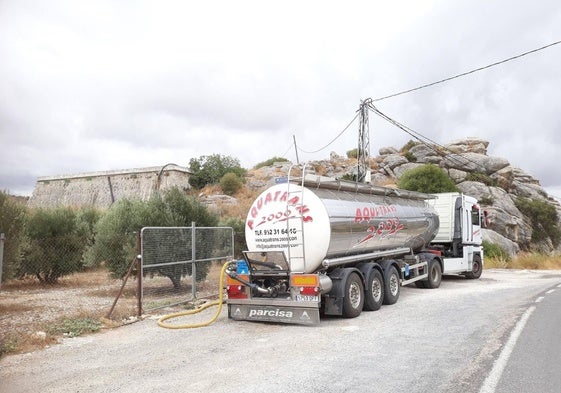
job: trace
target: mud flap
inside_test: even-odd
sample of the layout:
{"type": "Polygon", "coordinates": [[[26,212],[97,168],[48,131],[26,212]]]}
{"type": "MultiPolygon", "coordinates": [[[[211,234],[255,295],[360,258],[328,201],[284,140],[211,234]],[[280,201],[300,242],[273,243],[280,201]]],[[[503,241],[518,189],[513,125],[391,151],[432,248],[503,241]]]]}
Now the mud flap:
{"type": "Polygon", "coordinates": [[[237,304],[228,304],[228,313],[230,318],[236,320],[283,323],[309,325],[317,325],[320,321],[319,308],[309,308],[261,305],[237,304]]]}

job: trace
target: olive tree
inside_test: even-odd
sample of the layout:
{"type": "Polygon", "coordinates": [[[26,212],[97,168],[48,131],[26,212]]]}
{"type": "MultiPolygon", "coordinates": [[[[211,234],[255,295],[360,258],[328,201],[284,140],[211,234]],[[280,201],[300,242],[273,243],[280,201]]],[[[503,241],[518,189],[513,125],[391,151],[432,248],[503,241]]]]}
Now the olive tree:
{"type": "Polygon", "coordinates": [[[27,209],[25,205],[17,202],[5,192],[0,192],[0,233],[5,234],[2,271],[3,269],[2,280],[7,280],[13,278],[16,274],[21,258],[21,252],[27,209]]]}
{"type": "Polygon", "coordinates": [[[79,271],[83,268],[83,254],[87,244],[87,230],[85,226],[81,225],[76,213],[69,208],[60,207],[52,209],[38,209],[31,211],[26,223],[25,237],[23,251],[23,256],[17,272],[21,275],[34,275],[41,283],[55,284],[60,277],[79,271]]]}
{"type": "MultiPolygon", "coordinates": [[[[92,253],[93,258],[99,261],[105,261],[106,265],[115,277],[122,277],[126,274],[130,262],[136,253],[135,232],[140,232],[143,227],[187,227],[193,222],[198,226],[216,226],[219,219],[195,198],[187,195],[177,188],[173,188],[163,197],[158,194],[146,201],[124,199],[119,201],[109,209],[99,221],[96,227],[97,234],[92,253]]],[[[171,256],[177,261],[190,259],[191,236],[186,234],[170,238],[153,239],[150,243],[156,244],[145,256],[149,262],[160,254],[174,252],[178,255],[171,256]]],[[[147,268],[147,271],[168,277],[176,288],[179,287],[181,277],[191,274],[192,268],[191,263],[182,265],[147,268]]],[[[208,264],[198,264],[196,280],[200,281],[205,278],[208,270],[208,264]]]]}

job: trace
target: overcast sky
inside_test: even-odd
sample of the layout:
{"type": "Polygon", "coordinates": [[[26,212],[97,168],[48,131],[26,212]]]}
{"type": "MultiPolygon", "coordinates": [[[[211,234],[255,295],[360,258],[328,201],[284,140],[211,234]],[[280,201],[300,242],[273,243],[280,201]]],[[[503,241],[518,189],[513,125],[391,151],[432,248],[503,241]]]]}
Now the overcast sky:
{"type": "MultiPolygon", "coordinates": [[[[212,154],[232,155],[247,169],[276,155],[296,161],[293,139],[295,135],[301,162],[327,158],[332,150],[341,155],[357,146],[358,126],[356,122],[328,148],[310,155],[336,137],[354,117],[362,99],[377,98],[465,72],[561,40],[561,4],[560,0],[358,1],[154,1],[0,0],[0,189],[21,195],[31,195],[37,177],[171,164],[188,166],[190,159],[212,154]]],[[[561,196],[560,154],[561,148],[561,44],[538,52],[446,83],[375,103],[380,111],[441,144],[465,137],[480,137],[490,141],[489,154],[502,157],[534,176],[554,195],[561,196]]],[[[402,147],[411,137],[373,114],[370,118],[371,155],[384,146],[402,147]]]]}

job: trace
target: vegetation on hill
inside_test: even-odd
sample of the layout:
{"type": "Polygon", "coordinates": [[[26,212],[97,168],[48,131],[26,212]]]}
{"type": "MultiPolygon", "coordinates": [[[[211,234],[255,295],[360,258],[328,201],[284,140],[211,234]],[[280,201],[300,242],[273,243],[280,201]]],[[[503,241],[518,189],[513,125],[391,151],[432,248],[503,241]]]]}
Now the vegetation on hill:
{"type": "Polygon", "coordinates": [[[517,198],[515,202],[516,207],[526,216],[530,219],[533,228],[532,235],[532,241],[535,243],[551,240],[555,248],[560,244],[561,238],[561,230],[559,227],[559,218],[556,210],[552,205],[542,201],[529,199],[530,198],[517,198]]]}
{"type": "Polygon", "coordinates": [[[198,158],[192,158],[189,163],[189,168],[192,173],[189,179],[190,185],[196,189],[200,189],[206,185],[211,184],[218,184],[223,176],[230,172],[237,175],[242,181],[247,171],[243,168],[242,168],[238,159],[229,156],[225,156],[218,154],[214,154],[209,156],[202,156],[198,158]]]}
{"type": "MultiPolygon", "coordinates": [[[[243,185],[247,178],[252,179],[256,171],[267,175],[260,180],[264,185],[274,176],[278,176],[278,169],[266,169],[276,163],[289,161],[280,157],[273,157],[257,165],[249,172],[240,166],[239,159],[214,153],[213,155],[190,159],[190,169],[193,173],[190,183],[201,194],[208,195],[221,192],[236,198],[236,204],[218,206],[212,212],[200,202],[193,192],[191,196],[179,190],[173,190],[163,198],[157,197],[143,203],[138,201],[121,201],[107,211],[60,209],[29,209],[24,203],[18,203],[6,193],[0,193],[0,232],[6,235],[4,254],[3,280],[31,274],[43,282],[54,283],[59,277],[95,265],[103,260],[114,275],[122,277],[131,259],[135,254],[134,232],[145,226],[190,226],[192,221],[208,226],[221,225],[234,227],[237,253],[245,248],[244,229],[244,219],[258,189],[243,185]],[[57,256],[56,251],[68,250],[69,260],[57,256]],[[55,239],[49,244],[45,241],[47,237],[55,239]]],[[[532,226],[532,243],[537,244],[548,242],[556,248],[561,244],[561,230],[556,207],[544,201],[518,197],[516,206],[532,226]]],[[[438,165],[426,164],[405,172],[396,184],[400,188],[429,193],[454,191],[458,190],[453,180],[438,165]]],[[[481,183],[492,188],[497,185],[497,180],[484,173],[472,171],[466,174],[465,180],[481,183]]],[[[508,261],[500,247],[486,243],[486,255],[491,259],[508,261]]],[[[345,162],[340,165],[347,171],[337,177],[352,179],[353,158],[348,158],[352,163],[345,162]]],[[[320,174],[325,175],[335,166],[331,163],[324,161],[313,167],[322,169],[320,174]]],[[[401,156],[410,153],[417,143],[410,140],[400,151],[401,156]]],[[[354,157],[355,149],[346,153],[348,157],[354,157]]],[[[177,281],[175,277],[170,277],[175,286],[177,281]]],[[[180,275],[190,274],[186,271],[180,275]]]]}
{"type": "Polygon", "coordinates": [[[453,192],[457,192],[458,190],[453,180],[440,168],[431,164],[423,165],[405,172],[398,182],[397,184],[399,188],[407,190],[428,193],[453,192]]]}
{"type": "Polygon", "coordinates": [[[275,156],[265,161],[259,163],[255,165],[253,169],[258,169],[264,167],[273,165],[274,163],[281,162],[290,162],[286,158],[278,157],[275,156]]]}

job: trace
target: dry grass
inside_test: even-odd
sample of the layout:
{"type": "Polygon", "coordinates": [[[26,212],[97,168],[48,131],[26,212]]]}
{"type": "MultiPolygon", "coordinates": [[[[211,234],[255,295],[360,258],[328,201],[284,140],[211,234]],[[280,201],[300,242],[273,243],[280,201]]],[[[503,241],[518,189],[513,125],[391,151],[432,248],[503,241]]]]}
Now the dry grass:
{"type": "Polygon", "coordinates": [[[135,281],[130,279],[125,288],[124,295],[119,301],[112,315],[112,321],[103,318],[107,315],[123,281],[111,278],[106,269],[100,268],[61,278],[57,285],[43,285],[34,279],[14,280],[3,283],[0,293],[0,356],[5,354],[26,352],[54,344],[65,336],[72,336],[122,324],[122,321],[136,314],[135,281]],[[99,324],[97,329],[92,328],[99,324]],[[87,330],[88,325],[93,327],[87,330]]]}
{"type": "Polygon", "coordinates": [[[561,270],[561,255],[556,255],[552,256],[535,253],[520,253],[518,256],[510,260],[508,260],[501,258],[485,258],[485,268],[521,269],[536,270],[561,270]]]}
{"type": "Polygon", "coordinates": [[[235,217],[240,219],[245,220],[246,217],[251,205],[257,196],[260,194],[261,190],[250,190],[246,188],[243,188],[233,196],[238,200],[238,204],[220,204],[218,205],[220,215],[224,217],[235,217]]]}

